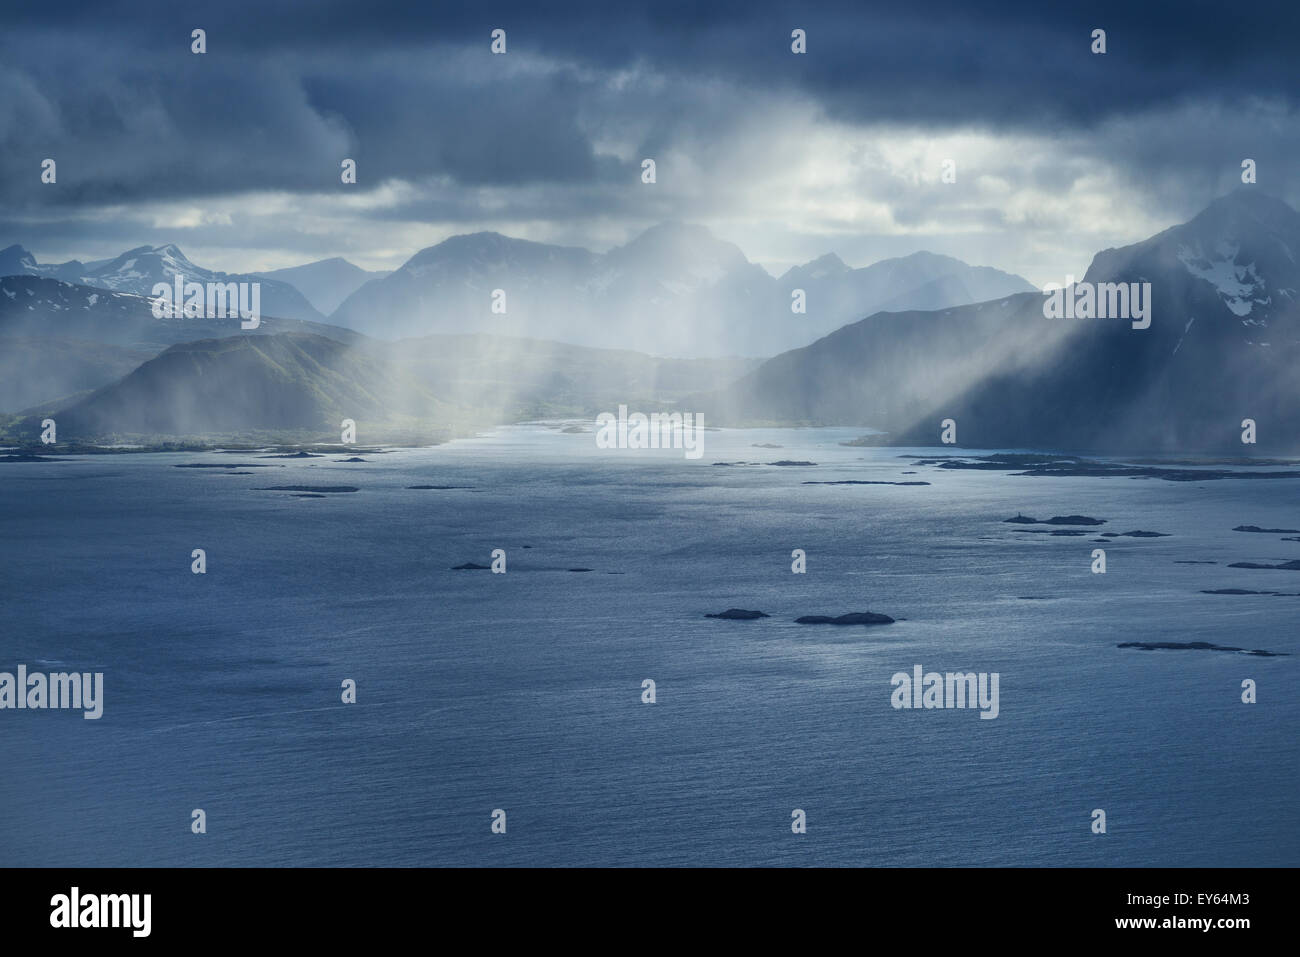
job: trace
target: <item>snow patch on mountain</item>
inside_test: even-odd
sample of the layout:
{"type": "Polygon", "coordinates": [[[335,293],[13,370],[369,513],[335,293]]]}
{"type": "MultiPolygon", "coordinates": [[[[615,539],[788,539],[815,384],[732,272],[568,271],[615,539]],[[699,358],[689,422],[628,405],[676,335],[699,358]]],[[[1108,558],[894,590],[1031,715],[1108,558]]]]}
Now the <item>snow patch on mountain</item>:
{"type": "Polygon", "coordinates": [[[1180,245],[1177,253],[1178,259],[1191,275],[1210,282],[1223,299],[1229,310],[1239,317],[1249,315],[1256,303],[1268,305],[1269,299],[1260,295],[1265,289],[1264,280],[1257,275],[1254,263],[1238,264],[1236,260],[1241,244],[1230,240],[1220,240],[1215,246],[1213,259],[1204,254],[1199,246],[1180,245]]]}

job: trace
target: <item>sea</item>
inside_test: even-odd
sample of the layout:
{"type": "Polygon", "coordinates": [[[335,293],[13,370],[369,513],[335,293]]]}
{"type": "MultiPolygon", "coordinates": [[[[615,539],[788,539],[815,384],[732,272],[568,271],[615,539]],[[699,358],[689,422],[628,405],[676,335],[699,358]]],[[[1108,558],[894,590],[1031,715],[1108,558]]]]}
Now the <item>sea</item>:
{"type": "Polygon", "coordinates": [[[79,710],[0,710],[0,866],[1294,866],[1299,864],[1300,570],[1228,568],[1300,560],[1300,534],[1234,532],[1241,525],[1300,530],[1300,479],[1169,481],[1151,478],[1037,476],[921,464],[961,450],[847,446],[862,429],[707,430],[700,459],[676,450],[598,449],[592,435],[533,422],[427,448],[358,450],[302,459],[265,458],[273,452],[112,453],[0,464],[0,670],[103,673],[103,716],[87,721],[79,710]],[[973,708],[894,708],[894,675],[922,671],[998,674],[997,718],[973,708]],[[1080,536],[1004,521],[1013,516],[1102,518],[1080,536]],[[797,624],[797,617],[865,611],[892,616],[892,625],[797,624]],[[1125,642],[1198,642],[1274,652],[1120,648],[1125,642]],[[754,621],[708,618],[731,607],[766,613],[754,621]],[[1139,529],[1164,537],[1100,537],[1139,529]],[[1220,588],[1281,594],[1206,594],[1220,588]]]}

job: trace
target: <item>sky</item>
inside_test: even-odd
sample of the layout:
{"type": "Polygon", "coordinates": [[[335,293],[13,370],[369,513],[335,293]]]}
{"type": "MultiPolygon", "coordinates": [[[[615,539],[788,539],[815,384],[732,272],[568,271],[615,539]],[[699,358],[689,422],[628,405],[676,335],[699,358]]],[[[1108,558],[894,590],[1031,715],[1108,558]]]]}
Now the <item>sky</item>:
{"type": "Polygon", "coordinates": [[[390,269],[450,235],[483,230],[603,251],[666,219],[701,223],[774,273],[833,251],[852,267],[924,249],[1021,274],[1039,286],[1083,274],[1095,251],[1140,240],[1191,217],[1214,198],[1240,186],[1242,159],[1256,160],[1258,188],[1300,207],[1299,4],[972,2],[771,2],[389,3],[118,0],[114,2],[7,5],[0,15],[0,247],[19,242],[44,262],[109,258],[133,246],[174,242],[198,265],[235,272],[275,269],[338,255],[372,269],[390,269]],[[357,183],[341,183],[340,163],[356,160],[357,183]],[[207,53],[190,52],[195,28],[206,30],[207,53]],[[56,183],[40,181],[45,158],[57,161],[56,183]],[[656,160],[656,183],[641,182],[644,158],[656,160]],[[806,54],[791,52],[794,29],[806,31],[806,54]],[[494,29],[505,30],[506,53],[491,53],[494,29]],[[1106,53],[1092,53],[1096,29],[1105,30],[1106,53]]]}

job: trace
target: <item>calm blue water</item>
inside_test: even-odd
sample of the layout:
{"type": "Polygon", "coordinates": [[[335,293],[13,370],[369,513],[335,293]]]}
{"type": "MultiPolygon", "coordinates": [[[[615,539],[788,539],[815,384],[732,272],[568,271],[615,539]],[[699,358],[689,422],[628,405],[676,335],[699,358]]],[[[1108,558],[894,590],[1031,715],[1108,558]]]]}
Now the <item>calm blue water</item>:
{"type": "Polygon", "coordinates": [[[76,712],[0,710],[0,865],[808,865],[1300,865],[1297,597],[1200,595],[1202,587],[1300,591],[1300,572],[1235,570],[1227,562],[1300,559],[1300,542],[1230,531],[1237,524],[1300,528],[1298,480],[1204,482],[1034,477],[911,466],[898,450],[839,447],[848,430],[708,432],[699,462],[675,452],[597,451],[592,437],[524,426],[432,449],[366,455],[367,464],[261,459],[249,454],[122,455],[0,466],[0,666],[105,672],[105,717],[87,722],[76,712]],[[1000,717],[981,721],[976,710],[893,711],[889,677],[918,663],[927,670],[1000,672],[1000,717]],[[1106,576],[1089,573],[1091,540],[1022,532],[1000,520],[1021,511],[1039,517],[1080,512],[1109,520],[1100,531],[1157,530],[1172,537],[1111,541],[1106,576]],[[1145,652],[1116,649],[1123,640],[1210,641],[1292,654],[1268,659],[1205,651],[1145,652]],[[795,616],[867,610],[907,620],[881,628],[797,626],[795,616]],[[253,488],[281,484],[358,485],[360,492],[310,500],[253,488]],[[813,459],[817,468],[713,467],[714,460],[813,459]],[[215,461],[279,465],[238,476],[174,464],[215,461]],[[800,485],[835,478],[931,481],[923,487],[800,485]],[[488,564],[492,548],[507,549],[508,574],[449,570],[464,561],[488,564]],[[754,623],[704,619],[733,605],[771,614],[754,623]],[[207,549],[208,574],[190,574],[191,549],[207,549]],[[1106,809],[1109,834],[1090,834],[1091,809],[1106,809]],[[1241,679],[1257,680],[1259,704],[1240,703],[1241,679]],[[208,834],[190,834],[190,809],[207,811],[208,834]],[[790,574],[791,549],[807,550],[808,574],[790,574]],[[489,833],[492,809],[507,810],[507,835],[489,833]],[[357,680],[358,704],[340,703],[342,679],[357,680]],[[791,834],[791,809],[807,811],[808,834],[791,834]],[[640,702],[645,677],[657,681],[657,704],[640,702]],[[470,490],[407,490],[414,484],[470,485],[470,490]]]}

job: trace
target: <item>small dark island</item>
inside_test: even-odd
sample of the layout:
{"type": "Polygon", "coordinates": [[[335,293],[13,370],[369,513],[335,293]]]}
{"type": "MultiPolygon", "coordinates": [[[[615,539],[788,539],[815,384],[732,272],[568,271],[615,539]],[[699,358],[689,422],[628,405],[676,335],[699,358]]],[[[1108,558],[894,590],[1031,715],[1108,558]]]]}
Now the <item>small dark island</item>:
{"type": "Polygon", "coordinates": [[[1093,526],[1105,524],[1106,520],[1080,515],[1054,516],[1048,519],[1040,520],[1019,513],[1015,516],[1004,520],[1004,523],[1028,524],[1067,525],[1076,525],[1093,526]]]}
{"type": "Polygon", "coordinates": [[[257,488],[252,490],[263,491],[282,491],[306,493],[353,493],[358,492],[359,488],[352,486],[319,486],[297,485],[283,485],[277,486],[257,488]]]}
{"type": "Polygon", "coordinates": [[[1157,650],[1207,650],[1238,653],[1264,657],[1287,656],[1283,653],[1276,653],[1260,649],[1250,650],[1232,646],[1222,646],[1208,642],[1196,641],[1192,642],[1127,642],[1118,644],[1117,648],[1129,648],[1148,651],[1157,650]]]}
{"type": "Polygon", "coordinates": [[[856,612],[842,615],[836,617],[819,615],[802,616],[794,621],[801,624],[870,625],[895,623],[895,619],[886,615],[870,612],[856,612]]]}
{"type": "Polygon", "coordinates": [[[705,616],[709,618],[735,620],[750,620],[771,617],[761,611],[730,608],[721,613],[710,613],[705,616]]]}

